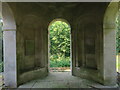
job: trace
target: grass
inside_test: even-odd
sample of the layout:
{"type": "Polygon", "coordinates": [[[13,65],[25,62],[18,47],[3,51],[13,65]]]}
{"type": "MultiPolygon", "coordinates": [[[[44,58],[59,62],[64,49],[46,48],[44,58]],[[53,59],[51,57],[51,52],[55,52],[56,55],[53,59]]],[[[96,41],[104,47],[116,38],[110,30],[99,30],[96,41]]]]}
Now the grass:
{"type": "Polygon", "coordinates": [[[118,72],[120,72],[120,55],[119,53],[116,57],[116,67],[118,72]]]}
{"type": "Polygon", "coordinates": [[[65,60],[57,61],[50,60],[50,67],[70,67],[70,61],[69,60],[65,60]]]}
{"type": "Polygon", "coordinates": [[[117,70],[119,73],[120,71],[120,63],[118,63],[116,64],[117,70]]]}
{"type": "Polygon", "coordinates": [[[118,70],[120,70],[120,64],[119,62],[117,66],[118,70]]]}

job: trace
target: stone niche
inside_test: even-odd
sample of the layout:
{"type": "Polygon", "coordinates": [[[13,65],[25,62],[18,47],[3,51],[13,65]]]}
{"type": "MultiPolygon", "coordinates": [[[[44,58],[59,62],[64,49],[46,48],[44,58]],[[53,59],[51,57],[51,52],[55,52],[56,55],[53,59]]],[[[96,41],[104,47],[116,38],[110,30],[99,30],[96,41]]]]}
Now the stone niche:
{"type": "Polygon", "coordinates": [[[36,54],[35,53],[35,41],[33,40],[25,40],[25,55],[27,56],[36,54]]]}
{"type": "Polygon", "coordinates": [[[90,24],[85,26],[87,26],[87,28],[85,28],[84,33],[84,45],[85,59],[85,66],[89,68],[93,68],[96,69],[97,67],[96,58],[95,58],[97,53],[96,52],[95,47],[96,49],[97,44],[96,43],[96,37],[97,39],[96,34],[96,29],[92,23],[92,25],[90,24]]]}
{"type": "Polygon", "coordinates": [[[99,54],[98,50],[100,50],[99,47],[99,42],[97,40],[101,41],[100,40],[100,38],[98,37],[100,35],[99,31],[98,33],[95,25],[94,27],[95,23],[89,23],[89,20],[87,23],[87,20],[85,24],[84,22],[84,25],[75,30],[76,35],[74,36],[76,37],[72,37],[76,39],[76,42],[75,40],[73,44],[73,48],[72,49],[76,48],[75,53],[76,53],[75,55],[76,57],[72,59],[74,60],[75,58],[75,65],[76,67],[80,67],[95,69],[97,70],[98,66],[97,68],[98,64],[97,66],[98,63],[96,62],[100,62],[97,60],[99,60],[99,56],[97,59],[96,57],[100,55],[99,54]],[[75,42],[76,45],[74,45],[75,42]],[[99,35],[98,34],[99,32],[99,35]]]}

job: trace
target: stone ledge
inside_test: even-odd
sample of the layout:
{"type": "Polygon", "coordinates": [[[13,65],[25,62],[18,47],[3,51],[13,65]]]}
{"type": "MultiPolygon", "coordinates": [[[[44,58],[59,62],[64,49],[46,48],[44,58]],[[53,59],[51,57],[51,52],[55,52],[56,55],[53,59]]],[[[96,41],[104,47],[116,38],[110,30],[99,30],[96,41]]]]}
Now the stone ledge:
{"type": "Polygon", "coordinates": [[[48,73],[47,68],[42,68],[35,70],[26,72],[18,76],[18,82],[19,80],[18,85],[20,85],[27,82],[35,79],[42,78],[46,76],[47,76],[48,73]]]}

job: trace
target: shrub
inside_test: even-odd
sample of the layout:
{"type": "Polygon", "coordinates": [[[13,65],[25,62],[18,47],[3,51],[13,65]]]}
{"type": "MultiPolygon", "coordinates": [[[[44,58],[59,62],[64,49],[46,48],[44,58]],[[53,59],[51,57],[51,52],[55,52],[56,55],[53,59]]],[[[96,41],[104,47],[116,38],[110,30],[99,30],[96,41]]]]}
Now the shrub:
{"type": "Polygon", "coordinates": [[[70,65],[70,26],[66,23],[61,21],[57,21],[53,23],[49,26],[50,42],[49,41],[50,45],[50,55],[51,53],[50,58],[50,67],[69,67],[70,65]]]}
{"type": "Polygon", "coordinates": [[[56,59],[52,60],[50,60],[50,67],[70,67],[70,57],[64,58],[65,57],[61,57],[60,60],[56,59]]]}

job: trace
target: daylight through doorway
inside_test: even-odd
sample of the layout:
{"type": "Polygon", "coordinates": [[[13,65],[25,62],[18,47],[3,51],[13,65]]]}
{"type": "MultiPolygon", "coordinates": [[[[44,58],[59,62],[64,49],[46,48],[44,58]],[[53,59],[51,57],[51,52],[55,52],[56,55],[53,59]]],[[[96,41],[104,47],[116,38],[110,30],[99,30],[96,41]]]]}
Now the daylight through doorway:
{"type": "Polygon", "coordinates": [[[116,32],[116,64],[117,72],[119,72],[120,74],[120,12],[119,10],[118,15],[116,19],[116,27],[117,25],[116,32]]]}
{"type": "Polygon", "coordinates": [[[71,40],[70,31],[71,30],[70,25],[66,22],[62,20],[54,20],[54,21],[50,23],[49,28],[49,63],[50,71],[54,72],[58,71],[58,72],[62,71],[62,72],[66,71],[70,71],[71,59],[71,42],[70,44],[71,40]]]}

